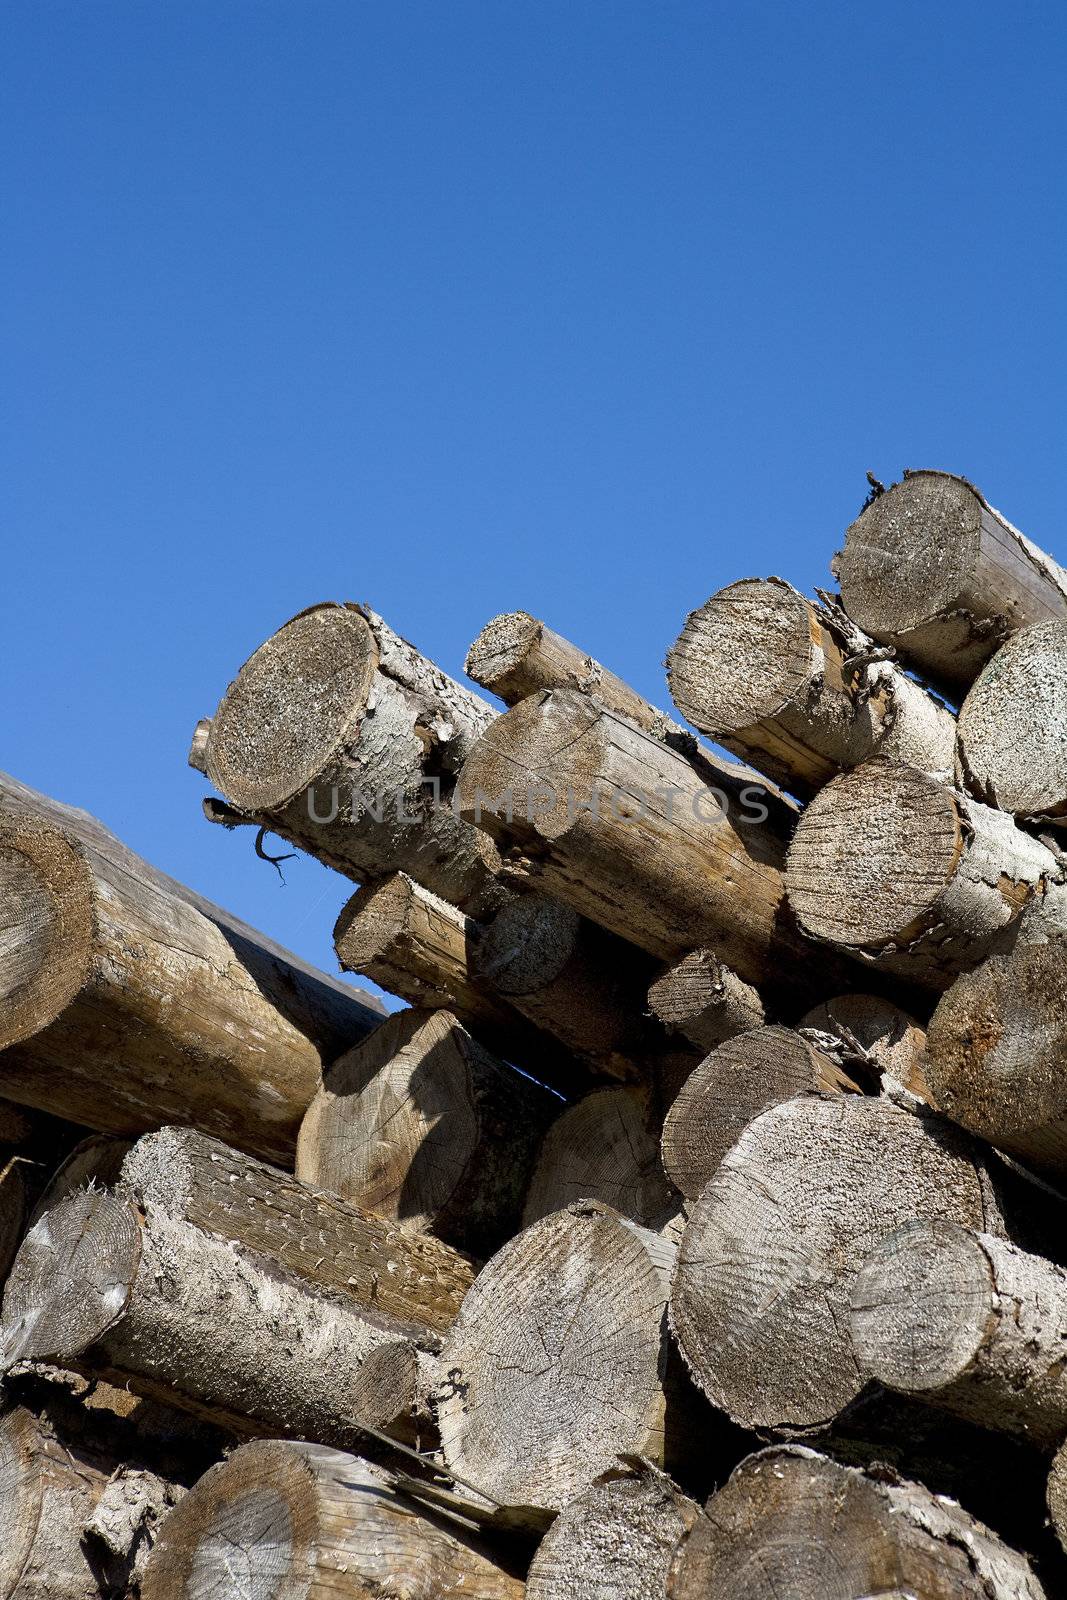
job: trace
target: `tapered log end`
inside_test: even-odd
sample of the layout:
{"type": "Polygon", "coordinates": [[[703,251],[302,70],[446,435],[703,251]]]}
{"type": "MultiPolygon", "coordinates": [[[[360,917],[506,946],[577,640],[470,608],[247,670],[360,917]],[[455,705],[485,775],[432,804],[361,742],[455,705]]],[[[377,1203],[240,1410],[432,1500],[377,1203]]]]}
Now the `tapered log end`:
{"type": "Polygon", "coordinates": [[[882,1239],[868,1255],[853,1284],[850,1319],[853,1346],[861,1371],[886,1387],[910,1394],[941,1389],[963,1375],[979,1352],[992,1317],[995,1286],[992,1268],[978,1238],[967,1229],[947,1221],[915,1220],[882,1239]]]}
{"type": "Polygon", "coordinates": [[[140,1257],[140,1229],[132,1206],[112,1192],[90,1188],[76,1191],[40,1217],[27,1234],[10,1273],[4,1295],[0,1347],[0,1365],[4,1370],[23,1360],[73,1361],[123,1315],[140,1257]]]}
{"type": "Polygon", "coordinates": [[[63,832],[28,819],[10,818],[0,824],[0,1048],[23,1041],[44,1029],[66,1009],[88,977],[94,926],[93,876],[80,846],[63,832]]]}
{"type": "Polygon", "coordinates": [[[230,686],[212,722],[206,750],[205,773],[232,805],[247,811],[268,811],[281,807],[312,785],[330,766],[333,757],[358,737],[379,655],[371,627],[357,610],[333,603],[315,607],[293,618],[254,652],[230,686]]]}
{"type": "Polygon", "coordinates": [[[474,975],[492,985],[503,996],[521,996],[543,988],[556,979],[574,955],[581,926],[580,914],[560,902],[542,896],[526,895],[517,898],[498,913],[487,926],[472,953],[474,975]]]}
{"type": "Polygon", "coordinates": [[[816,651],[818,632],[810,603],[789,585],[779,580],[744,579],[719,591],[689,616],[666,661],[671,698],[687,721],[713,738],[737,734],[780,714],[794,699],[802,698],[820,665],[816,651]]]}
{"type": "Polygon", "coordinates": [[[960,817],[952,791],[927,775],[900,763],[876,758],[826,784],[800,817],[787,858],[785,881],[791,907],[804,930],[818,939],[875,953],[889,943],[900,947],[921,930],[958,864],[963,840],[960,817]]]}
{"type": "Polygon", "coordinates": [[[511,703],[508,694],[508,681],[540,639],[544,625],[523,610],[496,616],[485,625],[469,649],[465,664],[465,672],[475,682],[511,703]]]}
{"type": "Polygon", "coordinates": [[[405,874],[398,873],[360,888],[343,906],[334,928],[334,944],[341,970],[357,973],[365,971],[370,964],[390,956],[404,936],[409,915],[415,900],[414,884],[405,874]]]}
{"type": "Polygon", "coordinates": [[[907,634],[957,605],[979,552],[983,502],[975,490],[960,477],[937,471],[913,472],[876,499],[847,530],[837,570],[844,605],[850,616],[874,638],[907,634]]]}

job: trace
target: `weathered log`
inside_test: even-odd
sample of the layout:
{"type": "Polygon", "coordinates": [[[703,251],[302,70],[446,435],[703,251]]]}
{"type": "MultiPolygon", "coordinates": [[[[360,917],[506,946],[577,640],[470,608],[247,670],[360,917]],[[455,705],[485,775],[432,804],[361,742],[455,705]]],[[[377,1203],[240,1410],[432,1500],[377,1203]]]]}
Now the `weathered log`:
{"type": "Polygon", "coordinates": [[[662,973],[649,987],[647,999],[650,1009],[663,1025],[703,1051],[711,1050],[724,1041],[763,1024],[766,1016],[758,992],[742,980],[709,949],[698,949],[691,952],[662,973]]]}
{"type": "Polygon", "coordinates": [[[875,1244],[851,1286],[851,1335],[860,1370],[892,1390],[915,1395],[985,1427],[1019,1433],[1040,1448],[1056,1447],[1067,1434],[1067,1271],[1002,1239],[978,1233],[948,1221],[913,1220],[875,1244]]]}
{"type": "Polygon", "coordinates": [[[17,1251],[27,1219],[28,1199],[23,1160],[18,1157],[12,1157],[0,1165],[0,1284],[5,1278],[17,1251]]]}
{"type": "Polygon", "coordinates": [[[1067,1442],[1059,1448],[1054,1458],[1049,1473],[1047,1485],[1047,1505],[1053,1529],[1064,1551],[1067,1552],[1067,1442]]]}
{"type": "Polygon", "coordinates": [[[686,1198],[696,1200],[749,1123],[766,1110],[801,1095],[815,1093],[861,1093],[860,1086],[832,1060],[791,1029],[769,1025],[750,1031],[713,1049],[689,1077],[667,1114],[662,1133],[662,1165],[670,1181],[686,1198]]]}
{"type": "Polygon", "coordinates": [[[738,785],[720,769],[721,782],[712,788],[683,756],[582,693],[558,691],[528,698],[493,723],[474,748],[460,776],[457,795],[464,814],[513,843],[524,859],[513,864],[552,896],[661,960],[675,961],[701,943],[722,950],[742,980],[797,991],[834,983],[824,964],[812,971],[812,949],[791,926],[782,885],[783,842],[755,785],[738,785]]]}
{"type": "Polygon", "coordinates": [[[646,1463],[639,1463],[628,1476],[612,1475],[601,1479],[564,1507],[546,1534],[537,1551],[528,1573],[526,1600],[665,1600],[668,1578],[676,1549],[701,1512],[695,1502],[681,1492],[669,1477],[646,1463]]]}
{"type": "Polygon", "coordinates": [[[6,1410],[0,1420],[0,1596],[5,1600],[108,1600],[112,1596],[133,1593],[159,1526],[181,1495],[181,1490],[140,1465],[120,1463],[101,1454],[82,1431],[58,1430],[49,1415],[18,1406],[6,1410]]]}
{"type": "Polygon", "coordinates": [[[1058,940],[1043,944],[1021,945],[1008,954],[992,956],[974,971],[961,976],[941,998],[929,1025],[924,1069],[937,1104],[948,1116],[1031,1168],[1059,1179],[1067,1175],[1067,999],[1063,981],[1064,943],[1058,940]]]}
{"type": "Polygon", "coordinates": [[[742,580],[719,591],[689,617],[667,659],[668,679],[675,704],[688,722],[798,796],[809,797],[837,773],[881,753],[951,780],[955,729],[951,713],[895,665],[870,651],[871,640],[845,633],[827,610],[820,611],[789,584],[773,578],[742,580]]]}
{"type": "Polygon", "coordinates": [[[983,668],[959,710],[955,764],[959,783],[979,799],[1023,818],[1063,823],[1067,818],[1067,756],[1062,731],[1067,723],[1067,620],[1041,623],[1013,634],[983,668]]]}
{"type": "Polygon", "coordinates": [[[596,925],[565,904],[533,893],[516,897],[489,921],[473,948],[472,964],[475,975],[541,1030],[548,1032],[599,1073],[625,1081],[640,1076],[649,1058],[667,1047],[663,1031],[643,1012],[643,1001],[655,966],[649,955],[596,925]]]}
{"type": "Polygon", "coordinates": [[[595,1202],[583,1201],[544,1219],[505,1245],[480,1272],[441,1351],[437,1414],[446,1464],[456,1475],[500,1503],[559,1509],[627,1452],[664,1465],[674,1454],[665,1389],[669,1349],[664,1316],[676,1250],[663,1238],[595,1202]]]}
{"type": "Polygon", "coordinates": [[[932,1104],[932,1095],[922,1069],[926,1033],[913,1016],[882,997],[863,993],[846,993],[831,998],[805,1014],[797,1025],[824,1054],[829,1054],[844,1067],[876,1074],[902,1086],[927,1104],[932,1104]]]}
{"type": "Polygon", "coordinates": [[[882,644],[895,646],[928,677],[959,697],[1008,634],[1032,624],[1067,616],[1067,573],[993,509],[967,480],[941,471],[913,472],[876,499],[846,531],[844,548],[832,564],[847,612],[861,628],[882,644]]]}
{"type": "Polygon", "coordinates": [[[463,909],[477,915],[502,903],[505,893],[497,882],[498,856],[490,840],[458,818],[448,802],[453,773],[495,714],[485,702],[441,672],[366,607],[328,603],[310,608],[289,621],[253,653],[228,689],[205,735],[201,726],[194,739],[194,754],[241,820],[266,826],[348,877],[360,882],[401,870],[463,909]]]}
{"type": "Polygon", "coordinates": [[[545,1137],[535,1166],[526,1197],[523,1219],[524,1228],[585,1198],[599,1201],[648,1229],[680,1232],[680,1196],[664,1174],[660,1156],[659,1136],[662,1123],[662,1103],[650,1088],[622,1086],[596,1090],[562,1112],[545,1137]]]}
{"type": "Polygon", "coordinates": [[[930,1113],[913,1114],[884,1099],[848,1094],[794,1099],[764,1112],[745,1129],[692,1207],[680,1250],[671,1303],[671,1327],[694,1378],[710,1399],[741,1425],[792,1431],[827,1425],[858,1395],[864,1384],[847,1331],[852,1279],[875,1240],[917,1215],[953,1220],[986,1231],[1003,1231],[985,1173],[977,1167],[966,1142],[930,1113]]]}
{"type": "Polygon", "coordinates": [[[869,964],[935,989],[946,987],[956,974],[1017,939],[1038,939],[1063,923],[1064,865],[1045,844],[1016,827],[1012,819],[906,765],[877,758],[829,783],[804,811],[790,847],[785,877],[791,906],[803,930],[869,964]]]}
{"type": "Polygon", "coordinates": [[[462,1527],[425,1514],[391,1489],[388,1475],[356,1456],[303,1441],[270,1440],[247,1443],[206,1474],[168,1520],[145,1573],[142,1600],[231,1600],[238,1594],[258,1600],[300,1596],[302,1600],[370,1600],[371,1596],[449,1597],[469,1596],[471,1600],[522,1600],[523,1582],[503,1570],[462,1527]]]}
{"type": "Polygon", "coordinates": [[[0,1345],[4,1370],[24,1360],[67,1363],[187,1409],[233,1431],[309,1435],[337,1444],[356,1442],[362,1425],[406,1429],[416,1393],[419,1331],[359,1309],[346,1296],[333,1295],[279,1268],[275,1259],[254,1253],[154,1207],[143,1212],[120,1191],[88,1189],[69,1195],[37,1222],[24,1240],[5,1287],[0,1345]]]}
{"type": "Polygon", "coordinates": [[[491,1056],[448,1011],[408,1010],[394,1015],[361,1045],[332,1065],[303,1122],[297,1146],[296,1177],[416,1232],[428,1232],[482,1260],[518,1230],[523,1199],[541,1139],[561,1105],[555,1094],[491,1056]]]}
{"type": "Polygon", "coordinates": [[[1026,1559],[951,1500],[933,1494],[918,1484],[841,1465],[801,1446],[780,1446],[760,1451],[744,1460],[695,1522],[677,1557],[669,1589],[671,1600],[875,1600],[975,1600],[978,1595],[1015,1600],[1043,1600],[1044,1591],[1026,1559]]]}
{"type": "Polygon", "coordinates": [[[179,1220],[278,1263],[282,1269],[327,1292],[340,1295],[371,1314],[406,1325],[425,1325],[439,1332],[451,1327],[474,1272],[464,1257],[433,1237],[416,1234],[300,1181],[191,1130],[168,1128],[140,1139],[123,1162],[120,1184],[142,1210],[164,1211],[179,1220]]]}
{"type": "Polygon", "coordinates": [[[280,1162],[291,1162],[297,1127],[326,1063],[369,1031],[382,1016],[344,984],[312,969],[150,868],[98,826],[58,825],[65,810],[28,791],[36,811],[8,803],[7,779],[0,823],[0,869],[7,934],[0,966],[0,1083],[6,1096],[103,1131],[134,1134],[165,1120],[193,1122],[280,1162]]]}

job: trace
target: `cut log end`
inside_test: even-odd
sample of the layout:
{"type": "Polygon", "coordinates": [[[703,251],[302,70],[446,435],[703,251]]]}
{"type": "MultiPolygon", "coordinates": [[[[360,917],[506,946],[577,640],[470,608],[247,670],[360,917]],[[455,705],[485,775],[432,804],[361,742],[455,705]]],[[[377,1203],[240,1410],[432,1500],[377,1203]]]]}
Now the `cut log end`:
{"type": "Polygon", "coordinates": [[[535,649],[543,631],[543,624],[523,610],[493,617],[481,631],[469,649],[464,670],[472,680],[507,701],[509,682],[531,651],[535,649]]]}
{"type": "Polygon", "coordinates": [[[711,1050],[726,1040],[764,1023],[764,1010],[758,992],[725,966],[711,950],[701,949],[691,952],[656,979],[648,991],[648,1007],[664,1026],[704,1050],[711,1050]]]}
{"type": "Polygon", "coordinates": [[[1053,1528],[1061,1546],[1067,1553],[1067,1444],[1063,1444],[1056,1453],[1049,1473],[1047,1487],[1047,1504],[1053,1528]]]}
{"type": "Polygon", "coordinates": [[[371,628],[358,610],[327,603],[293,618],[254,652],[229,688],[213,720],[206,755],[206,774],[232,804],[247,811],[267,811],[281,807],[313,783],[329,767],[331,759],[359,729],[379,656],[371,628]]]}
{"type": "Polygon", "coordinates": [[[80,849],[59,830],[28,821],[9,819],[0,824],[0,1048],[20,1042],[39,1032],[64,1011],[87,979],[94,922],[92,876],[80,849]]]}
{"type": "Polygon", "coordinates": [[[879,1242],[868,1256],[853,1285],[851,1313],[852,1342],[862,1370],[888,1388],[913,1393],[941,1389],[963,1375],[979,1353],[994,1314],[995,1279],[986,1253],[973,1231],[947,1221],[913,1220],[879,1242]]]}
{"type": "Polygon", "coordinates": [[[543,1142],[527,1193],[523,1221],[525,1227],[584,1198],[599,1201],[648,1228],[659,1230],[669,1227],[679,1210],[679,1197],[666,1178],[661,1163],[656,1119],[652,1115],[648,1091],[637,1088],[613,1087],[592,1092],[560,1115],[543,1142]]]}
{"type": "MultiPolygon", "coordinates": [[[[859,1058],[868,1069],[887,1076],[928,1104],[934,1100],[922,1069],[926,1033],[914,1017],[881,996],[859,993],[846,993],[835,996],[815,1007],[801,1018],[797,1028],[814,1030],[838,1042],[837,1054],[845,1065],[851,1065],[859,1058]]],[[[818,1048],[827,1048],[817,1040],[818,1048]]]]}
{"type": "Polygon", "coordinates": [[[562,1511],[539,1546],[528,1576],[526,1600],[653,1600],[666,1594],[666,1584],[676,1549],[700,1513],[698,1507],[664,1474],[646,1464],[631,1477],[613,1477],[595,1484],[562,1511]]]}
{"type": "Polygon", "coordinates": [[[982,801],[1026,818],[1067,818],[1067,757],[1063,741],[1048,734],[1067,725],[1067,622],[1051,621],[1021,630],[1006,641],[986,665],[971,688],[959,713],[957,735],[958,777],[965,787],[982,801]]]}
{"type": "Polygon", "coordinates": [[[473,959],[474,972],[506,997],[519,996],[544,988],[558,976],[574,955],[581,923],[578,913],[560,902],[539,896],[523,896],[501,910],[488,925],[478,942],[473,959]]]}
{"type": "MultiPolygon", "coordinates": [[[[404,939],[409,918],[421,895],[437,900],[428,890],[418,890],[412,880],[402,873],[394,873],[389,877],[361,888],[343,907],[334,930],[335,948],[343,970],[359,973],[366,970],[368,966],[393,954],[398,940],[404,939]]],[[[454,917],[460,915],[451,908],[447,908],[454,917]]]]}

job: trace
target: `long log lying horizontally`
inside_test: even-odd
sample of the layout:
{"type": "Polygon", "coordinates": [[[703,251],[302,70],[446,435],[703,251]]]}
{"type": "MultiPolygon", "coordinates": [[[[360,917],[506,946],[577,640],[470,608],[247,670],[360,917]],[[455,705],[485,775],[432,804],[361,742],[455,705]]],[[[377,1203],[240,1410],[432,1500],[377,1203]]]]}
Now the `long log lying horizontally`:
{"type": "Polygon", "coordinates": [[[941,998],[929,1025],[924,1069],[936,1104],[958,1123],[1034,1169],[1059,1180],[1067,1175],[1067,1080],[1063,1065],[1067,1055],[1067,996],[1064,991],[1064,941],[1059,939],[1043,944],[1021,945],[1007,955],[993,955],[971,973],[962,974],[941,998]]]}
{"type": "Polygon", "coordinates": [[[599,1204],[584,1201],[542,1220],[504,1246],[477,1277],[441,1353],[437,1413],[446,1463],[451,1471],[502,1503],[560,1509],[622,1453],[638,1454],[658,1465],[673,1457],[675,1447],[665,1390],[668,1352],[665,1312],[675,1251],[666,1240],[599,1204]]]}
{"type": "Polygon", "coordinates": [[[523,1582],[507,1573],[462,1529],[424,1515],[390,1488],[388,1476],[357,1456],[302,1441],[269,1440],[246,1443],[201,1479],[167,1522],[144,1576],[143,1600],[229,1600],[239,1594],[253,1600],[300,1596],[302,1600],[369,1600],[370,1596],[450,1597],[469,1596],[471,1600],[522,1600],[523,1582]]]}
{"type": "Polygon", "coordinates": [[[827,1424],[860,1393],[864,1383],[847,1330],[852,1281],[873,1243],[915,1215],[949,1219],[988,1232],[1000,1227],[984,1175],[950,1125],[899,1108],[886,1100],[849,1094],[794,1099],[766,1111],[747,1127],[694,1204],[682,1239],[671,1304],[671,1327],[695,1379],[711,1400],[743,1426],[798,1430],[827,1424]]]}
{"type": "Polygon", "coordinates": [[[670,1586],[670,1600],[717,1600],[728,1596],[746,1600],[831,1600],[977,1600],[978,1595],[1015,1600],[1043,1600],[1044,1590],[1025,1559],[955,1503],[917,1484],[843,1466],[799,1445],[765,1449],[741,1462],[724,1488],[711,1498],[679,1552],[670,1586]]]}
{"type": "Polygon", "coordinates": [[[967,480],[941,471],[912,472],[877,498],[846,531],[844,548],[833,562],[846,610],[859,626],[883,644],[895,646],[935,682],[960,696],[1007,635],[1028,625],[1067,616],[1067,572],[1008,523],[967,480]]]}
{"type": "Polygon", "coordinates": [[[699,1515],[699,1507],[667,1476],[647,1463],[640,1463],[627,1475],[615,1474],[600,1480],[563,1508],[539,1545],[527,1577],[526,1600],[662,1600],[676,1549],[699,1515]]]}
{"type": "Polygon", "coordinates": [[[326,1063],[368,1032],[382,1016],[339,981],[316,971],[150,867],[92,820],[1,779],[0,864],[5,935],[0,965],[0,1086],[8,1097],[104,1131],[133,1134],[168,1120],[194,1123],[281,1163],[291,1162],[297,1127],[326,1063]]]}
{"type": "Polygon", "coordinates": [[[851,1337],[861,1370],[887,1387],[919,1397],[987,1427],[1019,1433],[1040,1448],[1056,1447],[1067,1435],[1067,1271],[994,1236],[976,1233],[953,1222],[910,1221],[874,1246],[852,1284],[851,1337]]]}
{"type": "Polygon", "coordinates": [[[877,758],[829,783],[802,815],[789,850],[786,878],[790,904],[804,930],[868,963],[932,988],[943,988],[960,972],[1017,937],[1035,938],[1063,923],[1065,894],[1063,862],[1044,844],[1015,826],[1012,819],[903,764],[877,758]]]}
{"type": "Polygon", "coordinates": [[[296,1170],[299,1179],[418,1232],[429,1232],[483,1260],[517,1230],[525,1192],[542,1137],[560,1107],[560,1100],[539,1084],[497,1060],[472,1037],[449,1011],[408,1010],[394,1015],[365,1042],[332,1065],[303,1122],[298,1143],[296,1170]]]}
{"type": "Polygon", "coordinates": [[[791,1029],[773,1025],[749,1031],[711,1051],[684,1084],[667,1115],[662,1132],[663,1169],[677,1189],[689,1199],[697,1199],[720,1164],[750,1122],[773,1106],[809,1093],[860,1093],[860,1086],[833,1061],[791,1029]]]}
{"type": "Polygon", "coordinates": [[[907,762],[948,779],[952,776],[955,729],[952,714],[889,661],[870,658],[870,640],[848,638],[829,616],[780,579],[745,579],[720,590],[689,616],[667,659],[668,679],[675,704],[688,722],[795,794],[808,798],[843,768],[852,767],[878,753],[907,762]]]}
{"type": "Polygon", "coordinates": [[[238,672],[207,729],[198,729],[193,756],[237,814],[228,820],[263,824],[345,875],[361,882],[401,870],[474,915],[503,903],[492,842],[460,820],[447,803],[453,774],[474,741],[494,719],[492,709],[401,639],[373,611],[354,605],[323,604],[298,614],[261,645],[238,672]]]}
{"type": "Polygon", "coordinates": [[[957,732],[956,759],[958,782],[977,798],[1023,818],[1063,822],[1067,816],[1067,753],[1061,731],[1067,724],[1067,624],[1066,620],[1041,623],[1012,635],[983,668],[960,709],[957,732]]]}
{"type": "Polygon", "coordinates": [[[718,949],[745,981],[800,993],[834,982],[824,964],[813,973],[811,947],[790,927],[782,885],[783,843],[755,785],[738,785],[723,772],[714,790],[687,760],[654,737],[580,693],[557,691],[528,698],[496,721],[475,746],[462,771],[457,790],[464,814],[512,842],[525,870],[547,892],[631,943],[666,961],[675,961],[702,943],[718,949]]]}
{"type": "Polygon", "coordinates": [[[671,1033],[676,1033],[702,1051],[711,1050],[727,1039],[762,1025],[765,1019],[763,1005],[757,991],[742,980],[709,949],[696,949],[666,969],[649,987],[647,1001],[650,1011],[671,1033]]]}

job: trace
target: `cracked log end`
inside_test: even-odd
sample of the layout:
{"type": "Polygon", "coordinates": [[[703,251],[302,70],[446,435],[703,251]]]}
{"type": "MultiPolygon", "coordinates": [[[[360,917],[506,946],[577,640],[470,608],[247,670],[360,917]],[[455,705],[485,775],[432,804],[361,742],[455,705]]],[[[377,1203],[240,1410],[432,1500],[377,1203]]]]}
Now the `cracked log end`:
{"type": "Polygon", "coordinates": [[[314,607],[291,620],[260,646],[239,671],[213,719],[206,755],[206,774],[231,804],[245,811],[269,811],[285,805],[315,781],[345,746],[357,739],[378,661],[378,648],[369,624],[356,610],[332,603],[314,607]]]}
{"type": "Polygon", "coordinates": [[[509,680],[537,644],[543,632],[543,623],[522,610],[495,616],[485,625],[469,649],[464,670],[472,680],[509,702],[509,680]]]}
{"type": "Polygon", "coordinates": [[[0,824],[0,1049],[25,1040],[42,1030],[65,1010],[87,980],[94,929],[93,877],[82,851],[62,831],[15,817],[0,824]]]}

